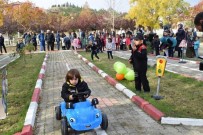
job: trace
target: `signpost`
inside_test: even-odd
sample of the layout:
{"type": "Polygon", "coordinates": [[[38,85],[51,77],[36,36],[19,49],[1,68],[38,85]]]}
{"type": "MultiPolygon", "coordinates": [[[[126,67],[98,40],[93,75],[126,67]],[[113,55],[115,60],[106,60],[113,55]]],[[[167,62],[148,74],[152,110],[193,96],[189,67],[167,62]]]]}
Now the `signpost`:
{"type": "Polygon", "coordinates": [[[156,63],[157,63],[156,66],[156,75],[158,78],[157,90],[156,94],[152,96],[154,99],[158,100],[163,99],[163,97],[159,95],[160,85],[160,80],[163,75],[164,77],[164,73],[167,61],[167,58],[163,56],[158,55],[156,58],[157,58],[156,63]]]}
{"type": "Polygon", "coordinates": [[[4,111],[0,110],[1,113],[0,114],[1,115],[0,118],[3,119],[5,115],[6,118],[7,112],[7,98],[6,98],[8,91],[8,85],[7,76],[7,72],[6,67],[3,67],[2,70],[2,99],[1,104],[3,107],[4,108],[0,107],[4,111]],[[5,114],[2,114],[3,113],[5,114]]]}

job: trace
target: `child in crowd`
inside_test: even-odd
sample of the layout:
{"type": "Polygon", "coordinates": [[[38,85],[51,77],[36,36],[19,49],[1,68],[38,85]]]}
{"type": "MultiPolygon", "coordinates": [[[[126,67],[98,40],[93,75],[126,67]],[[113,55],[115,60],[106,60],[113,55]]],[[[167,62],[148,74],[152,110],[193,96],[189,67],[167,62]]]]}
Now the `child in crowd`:
{"type": "Polygon", "coordinates": [[[97,54],[98,52],[98,48],[96,44],[97,43],[94,43],[91,41],[90,40],[89,44],[91,48],[91,58],[93,62],[94,58],[94,54],[95,56],[98,60],[100,60],[100,59],[97,54]]]}
{"type": "Polygon", "coordinates": [[[25,47],[25,43],[24,45],[22,38],[21,40],[20,38],[16,46],[16,51],[19,52],[25,47]]]}
{"type": "Polygon", "coordinates": [[[200,44],[199,36],[198,38],[197,36],[194,42],[194,49],[196,58],[200,57],[199,56],[198,51],[200,44]]]}
{"type": "Polygon", "coordinates": [[[74,97],[73,96],[74,93],[87,92],[88,94],[84,96],[84,97],[83,101],[84,100],[90,96],[91,92],[91,91],[88,86],[86,82],[82,80],[81,76],[78,70],[76,69],[70,69],[67,73],[65,78],[66,80],[66,81],[63,85],[62,87],[61,96],[64,100],[66,102],[73,102],[75,103],[79,101],[79,99],[74,97]]]}
{"type": "Polygon", "coordinates": [[[112,50],[113,50],[113,46],[112,39],[110,38],[108,38],[108,42],[107,42],[106,46],[108,57],[109,60],[111,56],[111,59],[113,59],[112,50]]]}

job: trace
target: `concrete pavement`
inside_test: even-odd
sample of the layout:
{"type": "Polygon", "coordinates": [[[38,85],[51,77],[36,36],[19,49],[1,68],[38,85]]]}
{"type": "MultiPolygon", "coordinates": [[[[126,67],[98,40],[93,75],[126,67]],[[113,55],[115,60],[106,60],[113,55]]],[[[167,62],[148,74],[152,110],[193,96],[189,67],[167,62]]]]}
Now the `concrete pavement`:
{"type": "MultiPolygon", "coordinates": [[[[34,135],[60,135],[60,122],[55,119],[54,107],[57,106],[62,99],[60,96],[61,87],[65,80],[65,76],[67,72],[70,68],[77,68],[80,72],[82,76],[89,86],[92,91],[92,96],[89,98],[96,97],[100,100],[99,108],[107,114],[109,121],[109,127],[106,134],[111,135],[133,135],[137,134],[142,135],[169,135],[173,134],[180,135],[203,135],[203,129],[199,127],[181,126],[162,125],[154,120],[145,113],[139,108],[128,98],[122,93],[112,86],[105,80],[95,72],[87,65],[81,60],[71,51],[58,51],[56,52],[49,52],[47,61],[46,74],[44,80],[40,97],[40,103],[38,107],[37,117],[35,121],[34,135]]],[[[75,134],[86,134],[84,135],[104,134],[104,132],[98,129],[89,132],[81,133],[72,133],[75,134]]]]}

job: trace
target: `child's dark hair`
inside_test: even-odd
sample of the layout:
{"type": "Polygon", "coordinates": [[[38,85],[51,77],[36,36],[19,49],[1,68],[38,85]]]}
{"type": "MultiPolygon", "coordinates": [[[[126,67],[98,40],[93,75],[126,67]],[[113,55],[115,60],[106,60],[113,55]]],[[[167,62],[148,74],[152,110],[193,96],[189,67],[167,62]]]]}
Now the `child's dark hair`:
{"type": "Polygon", "coordinates": [[[112,42],[112,38],[108,38],[108,41],[111,42],[112,42]]]}
{"type": "Polygon", "coordinates": [[[155,35],[154,38],[156,38],[156,39],[160,37],[157,35],[155,35]]]}
{"type": "Polygon", "coordinates": [[[194,19],[194,24],[197,25],[201,25],[200,19],[201,21],[203,18],[203,12],[201,12],[197,14],[194,19]]]}
{"type": "Polygon", "coordinates": [[[79,79],[80,81],[81,77],[81,76],[78,70],[76,69],[71,69],[67,72],[66,76],[65,80],[66,78],[66,82],[70,82],[68,81],[74,79],[74,77],[79,79]]]}

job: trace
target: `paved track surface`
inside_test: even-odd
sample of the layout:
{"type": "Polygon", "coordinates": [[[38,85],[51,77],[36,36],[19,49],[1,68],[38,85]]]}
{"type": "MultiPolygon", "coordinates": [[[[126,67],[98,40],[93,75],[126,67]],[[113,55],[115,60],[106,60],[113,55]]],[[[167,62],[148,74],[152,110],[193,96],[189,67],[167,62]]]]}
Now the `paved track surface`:
{"type": "MultiPolygon", "coordinates": [[[[55,120],[55,116],[54,107],[58,105],[62,99],[60,96],[61,87],[65,80],[65,76],[67,72],[70,68],[77,68],[80,72],[83,78],[88,84],[92,92],[92,96],[89,98],[96,97],[99,99],[100,103],[98,107],[107,114],[109,121],[109,129],[105,132],[109,135],[203,135],[203,128],[199,127],[182,126],[162,125],[154,120],[134,104],[130,100],[120,92],[109,84],[100,76],[81,60],[71,51],[59,51],[55,52],[49,52],[48,54],[47,67],[43,85],[40,98],[40,102],[38,108],[37,118],[35,121],[35,126],[34,135],[59,135],[62,133],[60,132],[61,126],[60,121],[55,120]]],[[[92,135],[101,134],[100,130],[93,130],[88,132],[77,132],[71,131],[71,134],[92,135]]]]}

